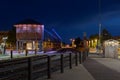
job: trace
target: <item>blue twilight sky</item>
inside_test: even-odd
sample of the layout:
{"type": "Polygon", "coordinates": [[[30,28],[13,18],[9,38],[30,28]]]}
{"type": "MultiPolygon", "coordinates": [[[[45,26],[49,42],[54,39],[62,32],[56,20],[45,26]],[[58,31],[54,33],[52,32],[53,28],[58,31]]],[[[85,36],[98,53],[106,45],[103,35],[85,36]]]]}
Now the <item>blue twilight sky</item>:
{"type": "MultiPolygon", "coordinates": [[[[72,38],[78,37],[78,36],[82,38],[83,36],[83,32],[86,32],[88,37],[92,34],[98,33],[99,11],[98,5],[99,0],[0,0],[0,30],[7,30],[11,29],[13,24],[27,18],[31,18],[36,20],[45,25],[45,28],[50,29],[54,28],[59,34],[65,42],[69,42],[69,39],[72,38]]],[[[112,35],[120,35],[120,0],[101,0],[101,18],[102,28],[106,28],[112,35]]]]}

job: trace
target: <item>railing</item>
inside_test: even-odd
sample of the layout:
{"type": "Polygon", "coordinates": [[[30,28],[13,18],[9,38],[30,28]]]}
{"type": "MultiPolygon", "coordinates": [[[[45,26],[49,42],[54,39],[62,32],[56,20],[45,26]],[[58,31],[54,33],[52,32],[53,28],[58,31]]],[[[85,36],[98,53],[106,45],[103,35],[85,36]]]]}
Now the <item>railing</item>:
{"type": "Polygon", "coordinates": [[[12,50],[11,52],[11,59],[5,60],[1,60],[0,63],[0,80],[35,80],[39,78],[46,78],[50,79],[53,72],[58,71],[58,70],[62,73],[64,73],[65,70],[64,69],[65,67],[69,67],[71,70],[73,67],[73,65],[78,66],[78,62],[80,64],[84,61],[85,61],[87,57],[87,53],[83,52],[78,52],[78,51],[66,53],[59,53],[48,55],[50,54],[42,55],[35,55],[30,57],[14,58],[12,54],[12,50]]]}

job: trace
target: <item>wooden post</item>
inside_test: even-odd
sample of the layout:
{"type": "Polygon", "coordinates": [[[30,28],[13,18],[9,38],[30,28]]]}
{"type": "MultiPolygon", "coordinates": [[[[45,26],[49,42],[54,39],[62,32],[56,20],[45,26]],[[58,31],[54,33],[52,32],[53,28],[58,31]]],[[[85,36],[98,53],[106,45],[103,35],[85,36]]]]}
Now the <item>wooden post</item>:
{"type": "Polygon", "coordinates": [[[12,60],[13,56],[13,51],[11,49],[10,53],[10,57],[12,60]]]}
{"type": "Polygon", "coordinates": [[[83,63],[86,59],[86,52],[85,51],[81,54],[83,54],[83,63]]]}
{"type": "Polygon", "coordinates": [[[82,52],[79,52],[79,62],[81,65],[82,61],[82,52]]]}
{"type": "Polygon", "coordinates": [[[82,62],[84,62],[85,58],[84,52],[82,52],[82,62]]]}
{"type": "Polygon", "coordinates": [[[25,54],[27,57],[28,53],[28,50],[26,50],[25,54]]]}
{"type": "Polygon", "coordinates": [[[63,58],[63,54],[61,54],[60,63],[61,61],[61,73],[64,73],[64,67],[63,58]]]}
{"type": "Polygon", "coordinates": [[[76,52],[75,55],[75,65],[78,66],[78,57],[76,52]]]}
{"type": "Polygon", "coordinates": [[[35,48],[35,56],[37,54],[37,50],[35,48]]]}
{"type": "Polygon", "coordinates": [[[72,53],[69,53],[69,68],[72,69],[72,53]]]}
{"type": "Polygon", "coordinates": [[[88,52],[84,51],[84,58],[85,56],[84,62],[87,58],[87,53],[88,52]]]}
{"type": "Polygon", "coordinates": [[[87,61],[88,54],[87,50],[86,53],[86,59],[87,61]]]}
{"type": "Polygon", "coordinates": [[[32,58],[30,58],[32,57],[28,58],[28,80],[32,80],[32,58]]]}
{"type": "Polygon", "coordinates": [[[47,73],[48,79],[52,78],[51,77],[51,57],[49,55],[47,58],[47,68],[48,66],[47,73]]]}

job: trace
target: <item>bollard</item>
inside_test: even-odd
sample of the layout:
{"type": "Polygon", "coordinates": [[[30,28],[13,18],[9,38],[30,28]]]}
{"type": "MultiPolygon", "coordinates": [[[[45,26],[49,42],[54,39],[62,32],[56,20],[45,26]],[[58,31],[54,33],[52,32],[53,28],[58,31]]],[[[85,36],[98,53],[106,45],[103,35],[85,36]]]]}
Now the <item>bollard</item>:
{"type": "Polygon", "coordinates": [[[78,66],[78,57],[76,52],[75,55],[75,65],[78,66]]]}
{"type": "Polygon", "coordinates": [[[11,54],[10,57],[12,60],[13,56],[13,51],[11,49],[10,54],[11,54]]]}
{"type": "Polygon", "coordinates": [[[61,54],[60,63],[61,61],[61,73],[64,73],[64,69],[63,58],[63,54],[61,54]]]}
{"type": "Polygon", "coordinates": [[[69,68],[72,69],[72,53],[69,53],[69,68]]]}
{"type": "Polygon", "coordinates": [[[28,80],[32,80],[32,58],[28,58],[28,80]]]}
{"type": "Polygon", "coordinates": [[[51,77],[51,59],[49,55],[47,58],[47,76],[49,80],[51,77]]]}

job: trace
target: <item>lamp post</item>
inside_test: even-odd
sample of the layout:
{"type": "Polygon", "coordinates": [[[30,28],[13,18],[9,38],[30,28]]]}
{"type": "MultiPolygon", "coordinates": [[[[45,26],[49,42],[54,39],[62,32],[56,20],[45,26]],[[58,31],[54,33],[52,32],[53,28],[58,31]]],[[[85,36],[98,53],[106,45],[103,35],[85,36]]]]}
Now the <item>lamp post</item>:
{"type": "Polygon", "coordinates": [[[100,47],[101,45],[101,24],[99,24],[99,42],[98,43],[100,47]]]}
{"type": "Polygon", "coordinates": [[[101,25],[102,27],[101,20],[101,0],[99,0],[98,4],[99,12],[99,40],[98,40],[99,52],[101,49],[101,25]]]}

